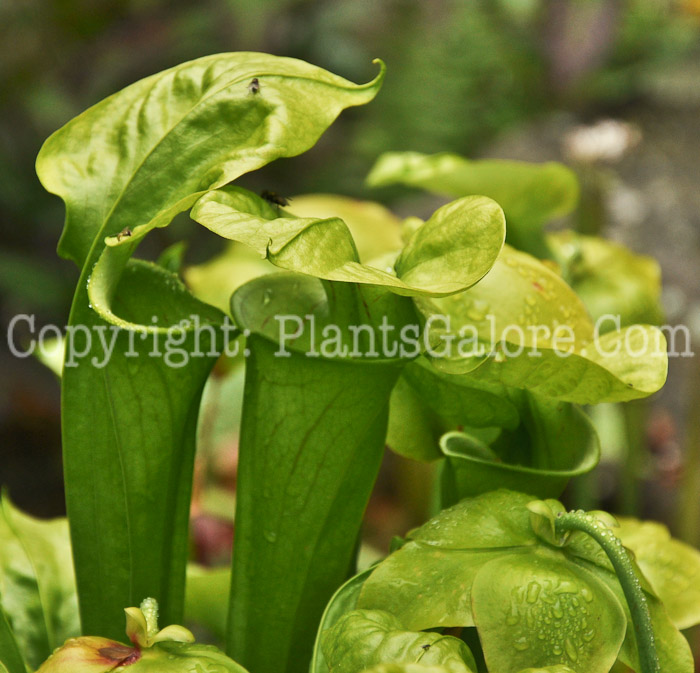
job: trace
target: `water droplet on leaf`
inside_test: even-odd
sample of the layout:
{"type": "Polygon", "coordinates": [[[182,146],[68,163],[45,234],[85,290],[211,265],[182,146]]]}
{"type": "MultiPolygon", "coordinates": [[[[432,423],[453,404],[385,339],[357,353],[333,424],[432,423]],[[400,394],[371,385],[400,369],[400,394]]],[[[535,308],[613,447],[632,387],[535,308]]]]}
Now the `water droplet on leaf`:
{"type": "Polygon", "coordinates": [[[522,636],[514,641],[513,644],[514,648],[519,651],[523,651],[529,649],[529,644],[526,637],[522,636]]]}

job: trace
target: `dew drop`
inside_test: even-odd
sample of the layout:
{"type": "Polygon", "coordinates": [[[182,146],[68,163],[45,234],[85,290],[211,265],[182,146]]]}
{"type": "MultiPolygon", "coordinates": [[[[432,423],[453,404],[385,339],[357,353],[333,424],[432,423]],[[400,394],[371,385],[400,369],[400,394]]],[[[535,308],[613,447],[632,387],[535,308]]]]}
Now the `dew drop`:
{"type": "Polygon", "coordinates": [[[271,543],[275,542],[277,538],[277,534],[275,531],[267,530],[268,531],[264,531],[264,536],[267,541],[271,543]]]}
{"type": "Polygon", "coordinates": [[[567,637],[564,644],[565,650],[568,657],[573,662],[577,661],[578,657],[578,653],[576,648],[570,638],[567,637]]]}
{"type": "Polygon", "coordinates": [[[529,644],[526,637],[522,636],[514,641],[513,644],[514,648],[519,651],[523,651],[529,649],[529,644]]]}
{"type": "Polygon", "coordinates": [[[553,653],[558,656],[562,654],[563,650],[562,649],[559,645],[554,645],[552,649],[553,653]]]}
{"type": "Polygon", "coordinates": [[[527,591],[527,596],[526,598],[527,602],[532,604],[536,603],[539,596],[541,590],[541,586],[537,582],[533,581],[529,583],[527,591]]]}

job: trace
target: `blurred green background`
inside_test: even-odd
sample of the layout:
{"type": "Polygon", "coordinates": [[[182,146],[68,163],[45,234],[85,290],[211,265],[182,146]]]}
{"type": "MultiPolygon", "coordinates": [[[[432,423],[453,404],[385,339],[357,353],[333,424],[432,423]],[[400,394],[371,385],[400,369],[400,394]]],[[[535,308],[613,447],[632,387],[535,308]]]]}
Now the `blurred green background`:
{"type": "MultiPolygon", "coordinates": [[[[700,1],[692,0],[177,0],[0,0],[0,316],[4,330],[16,313],[36,314],[37,326],[65,323],[78,270],[54,254],[63,219],[62,203],[42,190],[34,173],[34,159],[45,137],[82,110],[135,80],[192,58],[223,51],[252,50],[301,58],[360,83],[377,73],[371,59],[381,57],[389,67],[384,87],[373,104],[346,111],[312,151],[300,157],[280,161],[240,181],[247,187],[288,195],[328,191],[383,201],[401,215],[429,215],[437,199],[401,188],[369,190],[363,180],[379,154],[388,150],[451,151],[470,157],[492,156],[530,160],[571,160],[564,141],[577,126],[609,117],[627,122],[640,139],[620,160],[576,165],[584,184],[584,200],[573,220],[658,259],[662,265],[667,322],[687,324],[700,344],[700,169],[700,1]]],[[[39,516],[63,513],[60,459],[59,385],[54,375],[33,359],[18,359],[0,351],[0,478],[18,505],[39,516]]],[[[677,488],[700,471],[700,369],[695,358],[672,359],[669,382],[638,423],[645,453],[634,477],[642,486],[638,514],[679,522],[677,488]]],[[[395,532],[406,524],[402,512],[416,475],[389,457],[369,524],[395,532]]],[[[155,250],[186,237],[189,243],[186,263],[200,263],[218,250],[221,243],[182,218],[176,225],[153,233],[155,250]]],[[[618,477],[614,463],[594,484],[596,500],[613,505],[618,477]]]]}

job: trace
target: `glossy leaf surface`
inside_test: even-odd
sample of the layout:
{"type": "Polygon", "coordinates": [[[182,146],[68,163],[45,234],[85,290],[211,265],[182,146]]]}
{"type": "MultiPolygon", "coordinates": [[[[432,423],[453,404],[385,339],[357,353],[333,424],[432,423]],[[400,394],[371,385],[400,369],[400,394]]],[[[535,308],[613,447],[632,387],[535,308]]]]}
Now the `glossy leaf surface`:
{"type": "MultiPolygon", "coordinates": [[[[295,196],[285,211],[299,217],[324,219],[339,216],[348,226],[355,242],[360,261],[365,262],[390,253],[395,257],[397,252],[403,245],[400,236],[400,221],[384,207],[377,203],[360,201],[341,196],[320,194],[316,195],[295,196]]],[[[245,244],[231,242],[219,255],[204,263],[184,268],[185,283],[198,298],[228,312],[231,296],[236,289],[254,277],[280,270],[245,244]]],[[[272,210],[266,207],[265,211],[271,218],[280,215],[273,206],[272,210]]]]}
{"type": "Polygon", "coordinates": [[[472,590],[474,617],[489,669],[505,673],[516,673],[527,666],[569,665],[573,670],[588,673],[608,673],[616,659],[625,634],[626,622],[622,608],[613,594],[592,575],[554,554],[543,553],[530,556],[507,556],[490,562],[476,575],[472,590]]]}
{"type": "MultiPolygon", "coordinates": [[[[357,608],[389,611],[409,629],[421,630],[441,626],[477,626],[486,655],[496,669],[516,672],[529,665],[566,665],[578,673],[609,670],[616,656],[638,670],[636,642],[629,612],[621,586],[600,546],[585,533],[575,533],[563,540],[549,539],[543,529],[533,529],[533,521],[527,513],[539,502],[522,493],[501,490],[461,501],[409,534],[407,543],[379,564],[363,586],[357,608]],[[566,637],[576,636],[567,646],[566,637]]],[[[638,575],[649,606],[662,670],[692,673],[692,659],[687,642],[673,625],[642,575],[638,575]]],[[[549,500],[549,511],[564,511],[562,504],[549,500]]],[[[597,518],[607,525],[610,517],[601,515],[597,518]]]]}
{"type": "Polygon", "coordinates": [[[348,613],[355,609],[360,592],[365,581],[372,571],[371,567],[349,579],[334,593],[327,605],[319,624],[310,667],[310,673],[327,673],[329,668],[321,645],[323,633],[334,626],[344,614],[348,613]]]}
{"type": "Polygon", "coordinates": [[[308,195],[294,196],[286,210],[297,217],[323,219],[338,217],[346,223],[352,235],[361,262],[366,263],[388,254],[394,253],[403,247],[400,219],[379,203],[359,200],[333,194],[310,194],[308,195]]]}
{"type": "Polygon", "coordinates": [[[251,330],[241,437],[229,649],[233,657],[255,671],[279,671],[284,661],[288,670],[300,670],[310,658],[316,625],[330,596],[347,575],[361,518],[382,457],[390,393],[403,363],[306,356],[311,329],[284,357],[274,357],[281,345],[269,340],[279,335],[279,328],[269,324],[281,305],[287,315],[318,314],[319,321],[336,307],[342,313],[351,309],[354,287],[333,283],[326,288],[329,293],[349,291],[346,301],[329,301],[319,281],[303,276],[276,274],[246,285],[234,295],[233,312],[239,324],[251,330]],[[267,638],[271,627],[275,633],[274,644],[267,638]]]}
{"type": "Polygon", "coordinates": [[[398,357],[387,359],[370,334],[355,340],[350,325],[374,325],[386,317],[394,326],[417,320],[410,300],[382,289],[359,284],[322,281],[311,276],[286,272],[259,278],[240,288],[233,297],[232,310],[237,323],[251,332],[242,424],[231,610],[228,647],[233,657],[255,670],[298,670],[305,667],[311,652],[315,627],[331,594],[348,576],[363,512],[381,459],[386,431],[389,393],[406,361],[398,357]],[[329,328],[337,338],[327,351],[320,339],[329,328]],[[277,635],[272,648],[265,636],[271,623],[277,635]],[[289,569],[281,577],[279,567],[289,569]]]}
{"type": "Polygon", "coordinates": [[[495,200],[504,210],[508,227],[509,244],[541,257],[548,256],[542,227],[551,219],[565,215],[575,208],[578,197],[578,182],[572,171],[563,165],[553,162],[541,164],[495,159],[472,161],[454,154],[444,153],[428,155],[411,152],[382,154],[366,180],[370,186],[379,186],[400,183],[455,198],[475,194],[487,196],[495,200]]]}
{"type": "Polygon", "coordinates": [[[241,438],[229,639],[228,648],[234,658],[255,671],[304,670],[310,657],[316,625],[330,596],[348,574],[363,512],[382,457],[390,391],[401,369],[394,363],[332,361],[291,353],[288,358],[274,357],[278,346],[255,334],[248,340],[251,354],[248,359],[241,438]],[[275,634],[274,642],[269,639],[270,628],[275,634]]]}
{"type": "Polygon", "coordinates": [[[375,96],[381,84],[383,73],[367,85],[358,85],[302,61],[249,52],[212,55],[185,63],[140,81],[102,101],[53,134],[45,144],[37,160],[37,172],[47,190],[62,197],[67,207],[66,227],[59,249],[82,266],[97,237],[116,236],[127,227],[135,239],[154,226],[167,225],[175,213],[188,209],[202,193],[233,180],[280,157],[297,155],[309,149],[344,108],[366,103],[375,96]],[[250,80],[255,77],[261,86],[257,94],[249,90],[250,80]]]}
{"type": "Polygon", "coordinates": [[[276,266],[328,280],[359,283],[386,288],[397,294],[412,296],[421,295],[440,296],[464,290],[482,278],[492,266],[502,246],[505,235],[505,225],[501,208],[489,199],[474,197],[460,199],[440,208],[410,239],[396,261],[393,269],[381,269],[361,263],[353,237],[347,225],[338,217],[323,219],[283,216],[275,207],[256,195],[237,187],[228,187],[210,193],[200,199],[192,211],[192,218],[224,238],[245,243],[276,266]]]}
{"type": "Polygon", "coordinates": [[[498,382],[511,387],[527,389],[544,396],[582,404],[629,400],[646,396],[658,390],[665,383],[667,364],[664,335],[654,327],[637,325],[598,336],[582,302],[561,278],[536,259],[506,246],[491,271],[476,285],[463,293],[449,297],[416,300],[426,319],[433,315],[450,316],[449,326],[442,320],[435,322],[430,337],[433,349],[432,360],[436,367],[454,373],[465,372],[478,381],[498,382]],[[470,360],[483,358],[485,352],[492,355],[476,369],[470,360]]]}
{"type": "MultiPolygon", "coordinates": [[[[218,327],[223,317],[219,311],[196,300],[172,274],[150,263],[131,261],[122,276],[114,306],[121,317],[135,324],[152,325],[154,316],[160,325],[173,325],[197,315],[205,330],[196,334],[192,325],[169,336],[154,330],[149,335],[111,327],[106,333],[111,353],[95,340],[83,359],[63,369],[63,425],[65,478],[83,627],[117,639],[122,629],[122,609],[151,594],[159,599],[165,620],[182,615],[190,496],[197,413],[204,383],[222,345],[218,327]]],[[[92,326],[102,325],[89,308],[77,306],[76,310],[92,326]]]]}
{"type": "Polygon", "coordinates": [[[530,527],[526,504],[532,500],[532,496],[506,491],[496,491],[474,498],[469,498],[442,512],[422,526],[409,534],[407,543],[378,565],[364,585],[358,604],[359,608],[382,609],[391,612],[411,631],[437,627],[474,626],[471,603],[471,588],[476,574],[485,563],[506,554],[526,552],[537,544],[537,539],[530,527]]]}
{"type": "Polygon", "coordinates": [[[376,664],[389,663],[417,663],[439,665],[451,673],[472,673],[476,668],[471,653],[463,641],[456,638],[435,633],[412,632],[404,630],[400,621],[390,613],[376,610],[356,610],[342,616],[332,628],[322,634],[321,639],[325,659],[331,673],[358,673],[376,664]]]}

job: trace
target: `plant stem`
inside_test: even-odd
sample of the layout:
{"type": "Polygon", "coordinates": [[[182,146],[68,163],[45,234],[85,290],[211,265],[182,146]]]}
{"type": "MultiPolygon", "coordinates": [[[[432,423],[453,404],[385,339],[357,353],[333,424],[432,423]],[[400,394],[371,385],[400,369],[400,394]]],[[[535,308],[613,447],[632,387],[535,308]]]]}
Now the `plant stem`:
{"type": "Polygon", "coordinates": [[[568,532],[578,530],[586,533],[595,539],[605,552],[613,567],[621,586],[630,611],[637,641],[638,654],[642,673],[660,673],[660,667],[648,604],[628,553],[619,540],[605,524],[582,511],[560,514],[555,520],[555,531],[558,536],[568,532]]]}

